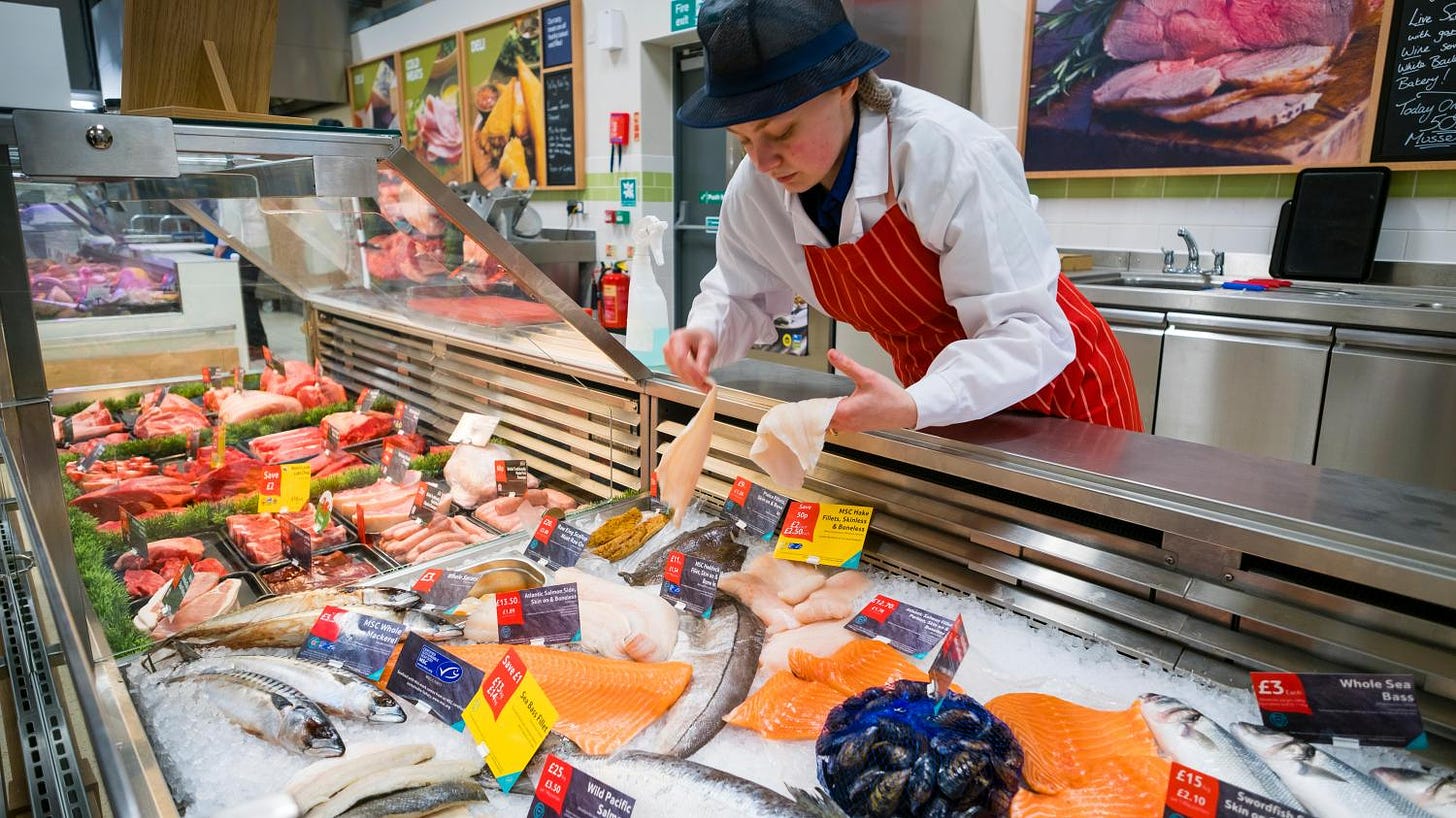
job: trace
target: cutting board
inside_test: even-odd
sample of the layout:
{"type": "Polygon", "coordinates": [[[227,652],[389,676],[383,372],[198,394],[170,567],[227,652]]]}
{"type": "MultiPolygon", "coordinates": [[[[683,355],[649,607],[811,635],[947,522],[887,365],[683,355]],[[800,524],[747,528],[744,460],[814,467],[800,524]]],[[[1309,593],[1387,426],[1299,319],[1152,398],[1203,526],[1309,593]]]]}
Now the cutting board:
{"type": "Polygon", "coordinates": [[[1024,161],[1028,172],[1076,170],[1349,163],[1364,162],[1366,130],[1373,112],[1371,97],[1372,73],[1381,27],[1377,24],[1358,29],[1341,61],[1344,71],[1326,86],[1317,106],[1285,125],[1266,131],[1246,134],[1217,131],[1192,124],[1178,125],[1126,112],[1093,111],[1091,92],[1116,70],[1128,67],[1128,63],[1114,63],[1115,69],[1074,85],[1069,95],[1029,112],[1024,161]],[[1364,66],[1366,70],[1351,70],[1350,66],[1364,66]]]}

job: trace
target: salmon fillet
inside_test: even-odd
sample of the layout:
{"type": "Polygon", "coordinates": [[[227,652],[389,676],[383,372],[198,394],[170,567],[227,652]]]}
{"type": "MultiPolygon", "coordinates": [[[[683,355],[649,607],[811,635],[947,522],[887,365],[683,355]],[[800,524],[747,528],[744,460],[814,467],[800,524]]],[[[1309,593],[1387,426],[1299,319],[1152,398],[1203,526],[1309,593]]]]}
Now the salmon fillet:
{"type": "Polygon", "coordinates": [[[1170,762],[1155,756],[1120,756],[1103,759],[1089,769],[1085,786],[1071,788],[1049,795],[1020,790],[1013,800],[1010,813],[1011,818],[1162,818],[1170,774],[1170,762]]]}
{"type": "Polygon", "coordinates": [[[1022,747],[1025,758],[1023,773],[1028,787],[1038,793],[1051,794],[1077,786],[1082,782],[1095,783],[1089,776],[1103,760],[1123,756],[1156,756],[1156,741],[1141,715],[1138,701],[1123,711],[1105,711],[1086,707],[1050,695],[1037,693],[1009,693],[986,702],[986,708],[1009,726],[1022,747]]]}
{"type": "Polygon", "coordinates": [[[770,676],[766,683],[723,718],[726,723],[753,730],[770,739],[781,740],[808,740],[818,738],[829,712],[845,699],[845,694],[821,682],[801,679],[786,671],[779,671],[770,676]]]}
{"type": "Polygon", "coordinates": [[[903,679],[918,681],[929,681],[929,676],[894,649],[881,642],[870,640],[856,640],[841,648],[828,657],[819,657],[801,649],[790,649],[788,661],[790,672],[802,679],[822,682],[849,697],[872,687],[878,687],[903,679]]]}
{"type": "MultiPolygon", "coordinates": [[[[643,729],[663,715],[684,692],[692,676],[692,666],[681,662],[643,663],[526,645],[475,644],[442,646],[447,652],[489,673],[509,649],[514,649],[539,683],[559,716],[553,730],[574,742],[585,754],[610,755],[625,745],[643,729]]],[[[399,654],[398,648],[384,670],[379,686],[385,688],[399,654]]]]}

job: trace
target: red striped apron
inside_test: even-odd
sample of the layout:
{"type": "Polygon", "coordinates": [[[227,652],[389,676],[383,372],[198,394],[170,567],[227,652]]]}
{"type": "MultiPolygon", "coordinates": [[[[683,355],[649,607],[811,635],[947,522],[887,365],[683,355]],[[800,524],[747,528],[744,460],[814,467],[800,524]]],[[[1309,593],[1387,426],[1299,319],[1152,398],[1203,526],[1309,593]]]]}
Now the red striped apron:
{"type": "MultiPolygon", "coordinates": [[[[815,294],[828,315],[871,335],[892,357],[896,376],[907,386],[923,378],[933,360],[948,344],[968,338],[956,312],[946,301],[939,270],[940,254],[922,244],[916,229],[895,200],[893,172],[891,168],[886,213],[858,241],[827,248],[807,245],[803,248],[815,294]]],[[[1065,276],[1058,275],[1057,302],[1069,320],[1075,337],[1076,357],[1057,377],[1035,394],[1012,407],[1046,415],[1070,418],[1133,431],[1142,431],[1135,386],[1127,359],[1106,321],[1065,276]]]]}

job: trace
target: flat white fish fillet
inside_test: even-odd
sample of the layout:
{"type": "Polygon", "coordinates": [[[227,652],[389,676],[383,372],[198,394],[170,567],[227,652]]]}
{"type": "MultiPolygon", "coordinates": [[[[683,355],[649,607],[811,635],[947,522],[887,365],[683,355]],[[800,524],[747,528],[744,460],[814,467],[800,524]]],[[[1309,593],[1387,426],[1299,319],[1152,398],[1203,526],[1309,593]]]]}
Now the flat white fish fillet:
{"type": "Polygon", "coordinates": [[[679,437],[674,440],[660,460],[656,472],[660,497],[673,512],[672,524],[679,527],[690,502],[704,466],[711,442],[718,387],[714,386],[706,395],[700,408],[679,437]]]}
{"type": "Polygon", "coordinates": [[[750,458],[775,482],[787,489],[802,489],[806,474],[814,469],[822,452],[829,423],[842,398],[822,398],[777,405],[768,411],[758,425],[755,440],[750,450],[750,458]]]}

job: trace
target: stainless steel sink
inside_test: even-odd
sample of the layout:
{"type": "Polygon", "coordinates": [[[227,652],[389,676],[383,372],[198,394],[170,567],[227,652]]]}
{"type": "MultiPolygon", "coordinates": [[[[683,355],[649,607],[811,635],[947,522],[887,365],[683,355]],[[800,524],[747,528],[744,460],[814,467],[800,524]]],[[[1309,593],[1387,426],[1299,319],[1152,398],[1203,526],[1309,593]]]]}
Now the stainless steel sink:
{"type": "Polygon", "coordinates": [[[1211,289],[1220,285],[1216,282],[1212,283],[1204,282],[1200,276],[1188,275],[1169,275],[1108,273],[1104,274],[1078,275],[1073,280],[1080,285],[1110,286],[1186,290],[1198,290],[1211,289]]]}

